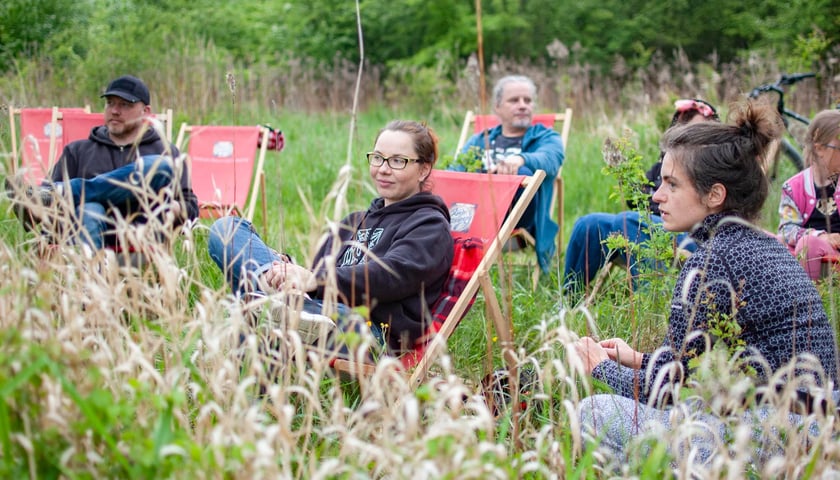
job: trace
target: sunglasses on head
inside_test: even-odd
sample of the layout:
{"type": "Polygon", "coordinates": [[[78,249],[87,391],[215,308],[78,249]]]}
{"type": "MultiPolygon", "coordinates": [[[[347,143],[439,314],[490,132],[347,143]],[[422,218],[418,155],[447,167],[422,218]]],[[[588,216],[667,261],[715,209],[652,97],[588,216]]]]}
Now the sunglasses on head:
{"type": "Polygon", "coordinates": [[[682,99],[675,101],[674,105],[677,113],[681,113],[689,111],[696,111],[705,117],[712,117],[716,115],[716,112],[713,107],[703,102],[691,99],[682,99]]]}

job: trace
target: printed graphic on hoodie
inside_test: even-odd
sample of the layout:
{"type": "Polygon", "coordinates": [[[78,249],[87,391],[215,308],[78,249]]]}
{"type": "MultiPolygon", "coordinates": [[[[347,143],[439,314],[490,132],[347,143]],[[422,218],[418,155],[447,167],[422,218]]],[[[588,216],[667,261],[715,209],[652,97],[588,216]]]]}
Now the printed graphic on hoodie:
{"type": "Polygon", "coordinates": [[[384,232],[384,228],[379,227],[374,229],[367,228],[359,229],[356,233],[355,243],[350,246],[345,252],[338,266],[341,267],[359,264],[364,262],[365,257],[363,252],[373,250],[381,238],[384,232]],[[364,246],[367,248],[360,248],[364,246]]]}

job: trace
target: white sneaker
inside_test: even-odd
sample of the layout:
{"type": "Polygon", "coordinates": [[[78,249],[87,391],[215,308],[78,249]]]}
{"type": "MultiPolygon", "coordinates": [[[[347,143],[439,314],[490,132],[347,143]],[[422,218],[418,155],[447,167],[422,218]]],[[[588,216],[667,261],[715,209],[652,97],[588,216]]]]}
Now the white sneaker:
{"type": "Polygon", "coordinates": [[[337,330],[337,326],[331,318],[324,315],[295,310],[288,305],[282,295],[270,295],[268,299],[269,318],[271,322],[271,328],[282,330],[293,330],[297,332],[304,344],[312,345],[316,344],[322,339],[326,339],[337,330]]]}
{"type": "MultiPolygon", "coordinates": [[[[298,319],[296,329],[301,339],[302,343],[312,345],[316,344],[323,339],[327,339],[336,333],[337,329],[336,323],[330,318],[324,315],[310,313],[302,311],[298,313],[298,319]]],[[[290,328],[295,328],[295,323],[294,318],[290,322],[290,328]]],[[[295,312],[290,312],[292,317],[295,316],[295,312]]]]}

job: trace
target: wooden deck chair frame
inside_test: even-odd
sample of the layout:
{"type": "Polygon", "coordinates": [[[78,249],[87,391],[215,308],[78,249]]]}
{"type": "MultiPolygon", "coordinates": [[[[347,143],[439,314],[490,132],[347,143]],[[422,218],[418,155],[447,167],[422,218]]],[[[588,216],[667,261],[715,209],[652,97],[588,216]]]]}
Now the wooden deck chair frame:
{"type": "MultiPolygon", "coordinates": [[[[491,128],[499,124],[499,119],[495,114],[477,115],[471,110],[466,113],[459,138],[455,154],[460,153],[470,136],[491,128]]],[[[566,155],[568,155],[568,142],[573,114],[572,108],[566,108],[563,113],[555,113],[535,114],[532,119],[532,124],[542,124],[550,128],[554,128],[561,123],[560,133],[566,155]]],[[[551,215],[556,215],[557,222],[559,227],[557,241],[557,252],[562,253],[564,246],[564,186],[561,166],[555,179],[555,186],[551,203],[552,207],[551,215]]],[[[533,238],[527,238],[528,243],[533,245],[533,238]]]]}
{"type": "MultiPolygon", "coordinates": [[[[37,165],[43,174],[42,178],[31,178],[39,182],[48,172],[57,159],[63,143],[59,143],[58,134],[60,127],[60,116],[64,111],[75,112],[90,112],[90,106],[79,107],[17,108],[10,104],[9,111],[10,130],[12,153],[12,158],[10,172],[15,173],[19,167],[30,168],[37,165]],[[18,135],[31,135],[26,132],[29,114],[39,115],[45,119],[49,118],[49,122],[42,125],[51,125],[48,130],[52,133],[47,140],[46,135],[36,136],[39,152],[42,145],[46,144],[47,161],[37,162],[35,158],[27,158],[27,149],[25,136],[20,138],[20,144],[18,144],[18,135]],[[20,116],[20,132],[19,132],[15,115],[20,116]]],[[[46,129],[42,128],[42,132],[46,129]]]]}
{"type": "Polygon", "coordinates": [[[173,142],[173,124],[174,120],[173,111],[170,107],[160,112],[152,114],[152,117],[159,121],[163,124],[163,130],[165,133],[165,140],[169,142],[173,142]]]}
{"type": "Polygon", "coordinates": [[[186,155],[191,174],[195,175],[192,166],[192,161],[189,151],[189,145],[185,150],[185,143],[196,129],[209,128],[233,128],[252,129],[258,132],[257,139],[259,143],[254,145],[256,154],[254,170],[247,174],[252,175],[248,192],[243,205],[222,205],[215,202],[204,202],[197,190],[195,195],[199,196],[199,207],[202,212],[214,210],[224,212],[231,211],[250,221],[253,221],[257,199],[262,193],[262,217],[264,223],[267,215],[267,208],[265,196],[265,184],[264,165],[267,149],[269,130],[262,126],[226,126],[192,125],[183,122],[180,128],[176,143],[177,148],[186,155]]]}
{"type": "MultiPolygon", "coordinates": [[[[467,312],[479,290],[483,292],[487,317],[492,321],[498,338],[497,344],[502,348],[502,356],[511,371],[515,371],[516,366],[513,351],[513,325],[510,318],[504,316],[489,275],[492,266],[498,262],[504,245],[511,236],[517,223],[534,196],[545,177],[545,171],[537,170],[533,176],[515,176],[523,190],[519,198],[511,207],[509,212],[493,237],[485,242],[484,255],[470,279],[438,332],[430,335],[430,339],[424,346],[423,354],[415,363],[409,381],[411,385],[418,386],[428,375],[431,366],[444,349],[448,340],[467,312]]],[[[335,370],[353,375],[372,375],[375,370],[375,365],[357,361],[337,360],[332,364],[335,370]]],[[[464,176],[482,176],[486,185],[491,189],[494,175],[459,172],[443,172],[442,174],[454,179],[464,176]]],[[[440,181],[440,177],[432,177],[432,182],[440,181]]],[[[444,197],[444,201],[451,206],[450,200],[444,197]]],[[[435,170],[439,175],[443,171],[435,170]]],[[[488,338],[488,345],[493,342],[488,338]]]]}

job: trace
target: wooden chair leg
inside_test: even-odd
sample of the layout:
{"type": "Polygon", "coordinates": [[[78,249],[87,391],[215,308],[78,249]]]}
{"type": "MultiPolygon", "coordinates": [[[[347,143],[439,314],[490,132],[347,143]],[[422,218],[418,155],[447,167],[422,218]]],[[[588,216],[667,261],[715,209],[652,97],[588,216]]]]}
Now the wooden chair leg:
{"type": "Polygon", "coordinates": [[[558,245],[557,250],[558,254],[563,253],[564,243],[564,183],[562,177],[558,177],[556,182],[557,192],[557,208],[558,226],[559,228],[557,238],[558,245]]]}
{"type": "Polygon", "coordinates": [[[262,232],[264,239],[267,234],[267,204],[265,182],[265,177],[264,173],[260,172],[259,177],[261,194],[262,220],[262,232]]]}

